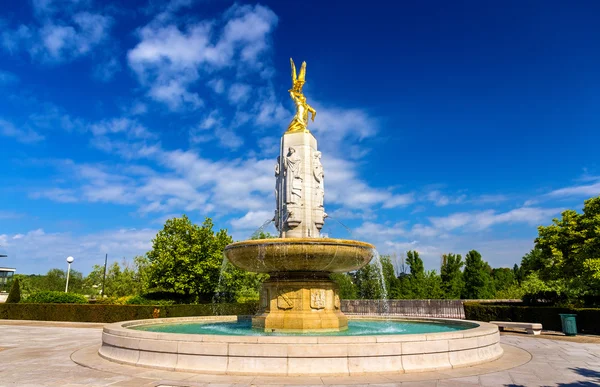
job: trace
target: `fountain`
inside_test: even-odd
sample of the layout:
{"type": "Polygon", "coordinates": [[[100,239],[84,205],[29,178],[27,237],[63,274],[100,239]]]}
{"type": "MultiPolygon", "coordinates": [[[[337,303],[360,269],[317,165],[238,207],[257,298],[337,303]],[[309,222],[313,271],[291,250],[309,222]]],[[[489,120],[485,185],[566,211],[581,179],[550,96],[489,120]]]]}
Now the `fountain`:
{"type": "Polygon", "coordinates": [[[327,215],[324,210],[324,174],[316,139],[308,130],[308,114],[314,120],[316,112],[307,102],[302,92],[306,74],[306,62],[297,73],[292,60],[292,88],[288,91],[296,106],[296,113],[281,141],[280,152],[275,168],[275,189],[276,206],[274,220],[280,238],[236,242],[226,246],[224,253],[229,262],[241,269],[269,274],[270,278],[261,287],[259,312],[251,318],[231,316],[191,317],[132,321],[108,325],[104,329],[100,356],[115,362],[162,369],[216,373],[275,375],[346,375],[388,372],[398,373],[444,369],[472,365],[496,359],[502,355],[497,326],[485,323],[443,319],[409,319],[387,316],[349,317],[342,314],[338,286],[329,278],[330,274],[357,270],[370,262],[376,253],[372,245],[364,242],[319,237],[327,215]]]}

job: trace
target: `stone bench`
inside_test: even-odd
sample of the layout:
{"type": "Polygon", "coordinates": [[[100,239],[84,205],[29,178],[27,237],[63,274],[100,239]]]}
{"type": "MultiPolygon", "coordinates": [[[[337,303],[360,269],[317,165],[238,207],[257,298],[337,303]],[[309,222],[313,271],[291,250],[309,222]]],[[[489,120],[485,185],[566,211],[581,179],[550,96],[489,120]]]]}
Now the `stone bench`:
{"type": "Polygon", "coordinates": [[[495,321],[491,321],[490,323],[498,326],[501,332],[506,328],[510,328],[525,329],[527,334],[540,335],[542,328],[542,324],[540,323],[511,322],[495,321]]]}

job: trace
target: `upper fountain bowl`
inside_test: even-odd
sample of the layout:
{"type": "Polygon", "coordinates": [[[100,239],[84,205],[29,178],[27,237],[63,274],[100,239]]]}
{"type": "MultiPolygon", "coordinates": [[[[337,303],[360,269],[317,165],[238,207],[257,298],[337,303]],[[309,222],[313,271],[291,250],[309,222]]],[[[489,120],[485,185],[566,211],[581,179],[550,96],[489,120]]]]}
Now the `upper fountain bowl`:
{"type": "Polygon", "coordinates": [[[350,240],[325,238],[273,238],[247,241],[232,243],[225,248],[224,253],[228,260],[237,267],[248,271],[264,273],[299,272],[318,272],[337,273],[353,271],[359,269],[369,263],[374,256],[375,250],[374,246],[368,243],[350,240]]]}

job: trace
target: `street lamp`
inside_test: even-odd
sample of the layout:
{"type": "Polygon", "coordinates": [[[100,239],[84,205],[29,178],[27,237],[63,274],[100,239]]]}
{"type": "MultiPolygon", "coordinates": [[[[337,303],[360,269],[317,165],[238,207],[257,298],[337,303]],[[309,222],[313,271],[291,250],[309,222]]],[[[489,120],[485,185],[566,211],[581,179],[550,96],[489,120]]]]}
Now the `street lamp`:
{"type": "Polygon", "coordinates": [[[69,292],[68,291],[68,287],[70,271],[71,264],[74,260],[75,259],[71,256],[68,256],[66,260],[68,264],[68,268],[66,282],[65,293],[69,292]]]}

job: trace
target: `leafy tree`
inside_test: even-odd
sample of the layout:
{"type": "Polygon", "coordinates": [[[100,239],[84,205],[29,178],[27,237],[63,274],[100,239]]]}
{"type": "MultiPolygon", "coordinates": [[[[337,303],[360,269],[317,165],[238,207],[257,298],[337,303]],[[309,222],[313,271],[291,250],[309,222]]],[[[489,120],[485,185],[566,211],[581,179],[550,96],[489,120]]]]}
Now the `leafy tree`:
{"type": "Polygon", "coordinates": [[[462,298],[467,299],[486,299],[493,298],[495,293],[490,273],[490,269],[488,264],[482,260],[480,253],[475,250],[471,250],[465,257],[465,267],[463,275],[465,284],[463,292],[462,298]]]}
{"type": "Polygon", "coordinates": [[[331,279],[336,282],[339,287],[340,297],[342,299],[358,299],[358,290],[352,279],[352,276],[346,273],[332,273],[330,276],[331,279]]]}
{"type": "Polygon", "coordinates": [[[399,280],[396,275],[394,266],[392,262],[392,257],[388,255],[380,256],[380,260],[383,280],[384,280],[386,288],[386,292],[388,299],[395,298],[395,291],[399,286],[399,280]]]}
{"type": "Polygon", "coordinates": [[[536,246],[532,250],[522,257],[521,264],[519,271],[519,275],[521,276],[521,280],[524,280],[531,272],[536,272],[545,267],[549,263],[544,259],[542,249],[536,246]]]}
{"type": "Polygon", "coordinates": [[[507,268],[494,268],[491,273],[494,287],[497,291],[501,291],[505,290],[510,287],[516,282],[514,273],[513,269],[507,268]]]}
{"type": "Polygon", "coordinates": [[[426,292],[425,283],[425,275],[424,264],[417,251],[407,251],[406,256],[407,254],[406,262],[410,270],[410,274],[406,277],[408,282],[408,290],[410,288],[411,298],[418,299],[422,299],[427,296],[426,292]]]}
{"type": "Polygon", "coordinates": [[[424,294],[423,298],[428,299],[439,299],[444,298],[444,294],[443,285],[441,278],[435,270],[425,271],[423,285],[424,290],[423,293],[424,294]]]}
{"type": "Polygon", "coordinates": [[[139,280],[137,272],[134,267],[125,260],[123,260],[121,265],[117,262],[112,263],[107,269],[106,278],[104,278],[104,265],[94,265],[92,272],[86,278],[85,283],[87,288],[92,289],[94,294],[100,294],[102,290],[102,285],[104,285],[104,296],[113,297],[121,297],[139,294],[142,292],[142,282],[139,280]]]}
{"type": "Polygon", "coordinates": [[[19,303],[21,299],[21,294],[19,281],[18,277],[12,281],[12,285],[10,291],[6,300],[6,303],[19,303]]]}
{"type": "Polygon", "coordinates": [[[573,210],[567,210],[562,213],[560,219],[554,219],[551,225],[538,227],[538,236],[536,240],[536,256],[534,260],[529,256],[524,257],[521,266],[527,268],[527,274],[534,272],[538,275],[540,280],[547,282],[558,281],[565,285],[563,292],[568,293],[570,298],[576,298],[586,294],[597,294],[600,290],[600,196],[585,200],[582,215],[573,210]]]}
{"type": "Polygon", "coordinates": [[[226,230],[220,230],[216,234],[213,230],[213,221],[208,217],[201,226],[192,223],[184,214],[181,218],[175,218],[167,220],[163,229],[159,231],[153,241],[152,250],[147,253],[149,264],[149,282],[154,287],[161,288],[168,291],[181,292],[186,295],[193,295],[199,300],[210,300],[214,294],[218,284],[225,246],[232,242],[232,238],[228,235],[226,230]]]}
{"type": "Polygon", "coordinates": [[[520,286],[521,283],[524,279],[524,272],[522,268],[517,264],[514,264],[513,269],[513,274],[516,281],[520,286]]]}
{"type": "Polygon", "coordinates": [[[381,299],[383,294],[379,268],[373,263],[371,263],[356,271],[353,276],[357,289],[359,299],[381,299]]]}
{"type": "Polygon", "coordinates": [[[15,274],[13,279],[19,279],[21,292],[23,296],[29,294],[39,291],[44,290],[42,282],[44,281],[45,277],[44,275],[33,275],[15,274]]]}
{"type": "Polygon", "coordinates": [[[440,273],[444,298],[453,299],[459,299],[463,290],[464,284],[461,269],[463,267],[464,263],[460,254],[455,254],[449,253],[442,256],[442,263],[440,273]]]}

